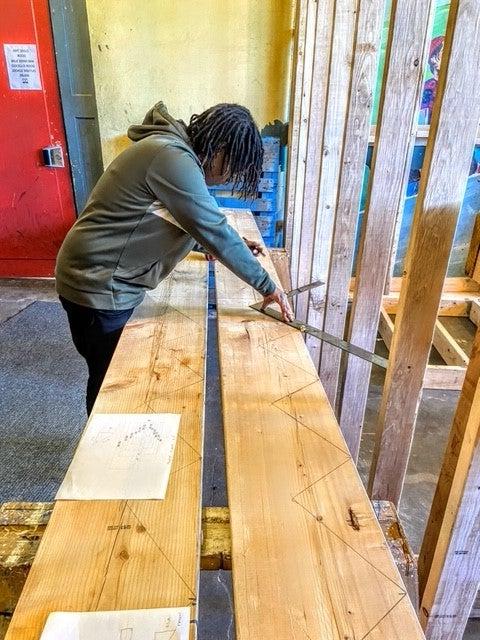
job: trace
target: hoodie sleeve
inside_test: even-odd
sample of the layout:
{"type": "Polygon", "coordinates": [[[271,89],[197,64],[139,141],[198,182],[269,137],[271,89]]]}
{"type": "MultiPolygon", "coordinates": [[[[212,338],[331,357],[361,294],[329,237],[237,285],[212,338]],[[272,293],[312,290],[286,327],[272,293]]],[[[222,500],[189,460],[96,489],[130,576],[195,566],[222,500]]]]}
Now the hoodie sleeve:
{"type": "Polygon", "coordinates": [[[209,253],[213,255],[236,275],[264,296],[272,293],[276,286],[266,271],[252,254],[237,232],[229,225],[225,216],[220,210],[213,197],[209,194],[201,167],[193,154],[173,145],[168,145],[159,150],[148,169],[146,177],[147,185],[155,198],[161,201],[184,230],[190,235],[209,253]]]}

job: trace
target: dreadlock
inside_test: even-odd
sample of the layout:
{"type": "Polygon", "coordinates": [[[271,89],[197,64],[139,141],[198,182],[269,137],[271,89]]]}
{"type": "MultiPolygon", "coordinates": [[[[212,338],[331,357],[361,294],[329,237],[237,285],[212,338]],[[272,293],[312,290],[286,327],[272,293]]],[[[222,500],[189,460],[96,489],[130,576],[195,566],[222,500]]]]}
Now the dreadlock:
{"type": "Polygon", "coordinates": [[[233,183],[232,191],[238,191],[244,199],[255,197],[262,168],[264,150],[261,137],[257,127],[248,109],[236,104],[218,104],[197,115],[192,115],[187,130],[195,152],[201,159],[204,167],[211,168],[214,158],[220,151],[224,152],[222,167],[222,172],[228,172],[229,178],[233,183]]]}

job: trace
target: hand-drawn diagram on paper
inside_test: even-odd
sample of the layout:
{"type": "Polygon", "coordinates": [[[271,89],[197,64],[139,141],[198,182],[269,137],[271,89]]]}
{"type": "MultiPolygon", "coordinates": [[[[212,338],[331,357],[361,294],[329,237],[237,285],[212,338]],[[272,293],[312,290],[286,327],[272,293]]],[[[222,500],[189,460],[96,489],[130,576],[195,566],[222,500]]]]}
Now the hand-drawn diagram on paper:
{"type": "Polygon", "coordinates": [[[116,611],[82,612],[54,612],[49,615],[40,640],[188,640],[189,635],[190,613],[189,607],[174,608],[116,611]]]}
{"type": "Polygon", "coordinates": [[[55,499],[81,500],[122,499],[164,499],[166,492],[176,441],[181,416],[177,414],[97,414],[92,417],[86,428],[64,480],[55,499]]]}

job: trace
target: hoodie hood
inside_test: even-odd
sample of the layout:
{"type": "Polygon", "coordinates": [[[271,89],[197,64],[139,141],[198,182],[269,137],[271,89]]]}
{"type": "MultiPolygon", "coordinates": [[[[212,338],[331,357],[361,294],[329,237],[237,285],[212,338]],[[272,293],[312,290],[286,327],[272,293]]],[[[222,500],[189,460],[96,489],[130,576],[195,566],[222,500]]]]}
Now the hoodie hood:
{"type": "Polygon", "coordinates": [[[132,141],[136,142],[150,135],[167,134],[172,134],[180,138],[190,146],[192,145],[187,134],[185,123],[181,120],[176,120],[169,114],[167,109],[163,102],[157,102],[147,113],[141,125],[133,125],[129,127],[127,134],[132,141]]]}

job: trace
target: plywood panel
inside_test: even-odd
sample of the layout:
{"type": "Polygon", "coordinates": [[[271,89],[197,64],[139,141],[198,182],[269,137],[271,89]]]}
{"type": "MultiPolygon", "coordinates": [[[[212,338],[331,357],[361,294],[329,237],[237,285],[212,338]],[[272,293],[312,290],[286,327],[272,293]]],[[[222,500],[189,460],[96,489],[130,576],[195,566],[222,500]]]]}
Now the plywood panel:
{"type": "MultiPolygon", "coordinates": [[[[37,640],[49,612],[57,610],[70,611],[85,611],[187,606],[192,605],[192,621],[196,618],[197,585],[198,581],[201,466],[203,437],[204,360],[207,288],[206,284],[207,262],[198,256],[182,262],[164,283],[147,297],[125,329],[94,407],[94,413],[173,412],[182,416],[167,494],[164,501],[119,501],[79,502],[63,501],[56,504],[7,634],[7,640],[37,640]]],[[[196,627],[192,622],[192,639],[196,627]]]]}
{"type": "MultiPolygon", "coordinates": [[[[237,640],[285,640],[365,638],[372,640],[410,640],[424,637],[326,396],[299,332],[247,308],[259,298],[250,288],[218,263],[216,269],[219,341],[228,487],[232,536],[232,560],[237,640]]],[[[230,215],[230,220],[246,237],[259,237],[253,219],[247,212],[230,215]]],[[[267,255],[260,260],[275,278],[275,271],[267,255]]]]}

